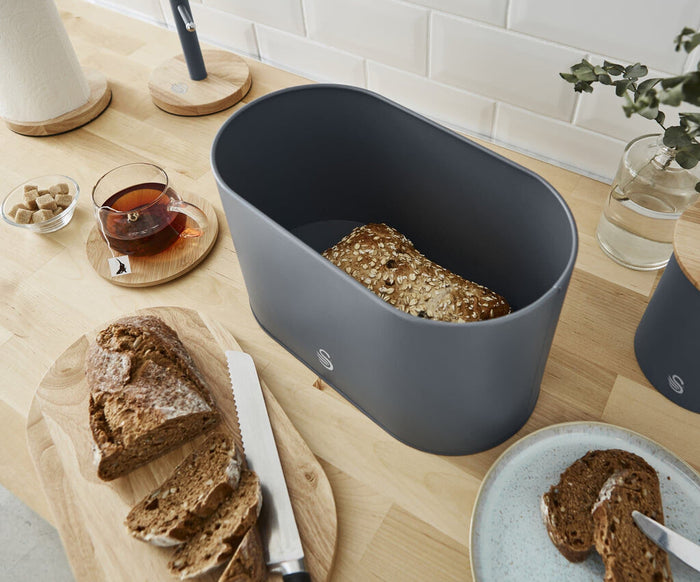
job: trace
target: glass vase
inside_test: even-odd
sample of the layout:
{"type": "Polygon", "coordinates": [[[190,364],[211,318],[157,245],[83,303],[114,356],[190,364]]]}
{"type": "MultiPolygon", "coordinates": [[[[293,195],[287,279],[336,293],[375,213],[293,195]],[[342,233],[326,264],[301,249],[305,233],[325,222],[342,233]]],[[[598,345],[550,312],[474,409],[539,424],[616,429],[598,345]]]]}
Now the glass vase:
{"type": "Polygon", "coordinates": [[[694,188],[700,177],[700,164],[691,170],[682,169],[675,160],[675,150],[664,145],[660,134],[640,136],[626,146],[597,228],[596,237],[602,250],[615,261],[629,268],[640,270],[653,270],[662,268],[666,265],[673,251],[673,236],[676,223],[682,212],[695,202],[700,195],[694,188]]]}

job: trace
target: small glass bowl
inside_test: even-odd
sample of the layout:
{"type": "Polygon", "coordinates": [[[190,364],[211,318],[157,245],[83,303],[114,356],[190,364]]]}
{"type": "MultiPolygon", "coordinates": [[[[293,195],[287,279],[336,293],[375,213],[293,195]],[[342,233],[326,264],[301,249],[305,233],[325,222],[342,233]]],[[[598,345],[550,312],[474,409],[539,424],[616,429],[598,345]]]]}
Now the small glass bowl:
{"type": "Polygon", "coordinates": [[[56,231],[67,225],[72,218],[78,201],[80,190],[78,185],[72,178],[62,175],[47,175],[30,179],[15,187],[4,199],[0,210],[3,218],[7,223],[13,226],[23,228],[35,233],[44,234],[56,231]],[[13,207],[24,202],[24,185],[36,185],[39,190],[48,190],[51,185],[65,182],[69,188],[69,193],[73,198],[69,206],[55,216],[42,222],[23,224],[15,222],[9,214],[13,207]]]}

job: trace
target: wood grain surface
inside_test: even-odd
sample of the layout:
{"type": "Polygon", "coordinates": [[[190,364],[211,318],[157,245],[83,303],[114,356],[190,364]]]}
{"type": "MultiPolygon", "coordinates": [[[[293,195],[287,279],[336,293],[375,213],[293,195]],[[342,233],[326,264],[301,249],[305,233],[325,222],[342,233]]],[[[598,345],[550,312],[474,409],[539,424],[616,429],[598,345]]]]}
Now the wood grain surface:
{"type": "Polygon", "coordinates": [[[527,424],[508,441],[483,453],[461,457],[442,457],[416,451],[394,440],[334,391],[317,382],[314,374],[267,335],[255,321],[208,159],[215,133],[234,110],[274,90],[309,82],[305,79],[246,58],[254,82],[246,97],[231,109],[203,117],[177,117],[154,107],[147,86],[152,69],[181,50],[177,34],[81,0],[57,0],[60,13],[82,65],[96,67],[108,77],[113,90],[112,103],[100,117],[77,131],[40,139],[15,134],[0,124],[0,192],[36,174],[63,173],[75,177],[85,192],[109,169],[124,163],[144,160],[159,164],[185,188],[207,199],[215,207],[221,230],[217,243],[204,261],[185,276],[156,287],[129,288],[112,285],[96,274],[85,256],[85,243],[94,223],[88,197],[81,197],[73,222],[53,235],[38,236],[0,223],[0,440],[0,483],[55,523],[28,454],[23,431],[35,390],[53,361],[87,330],[121,314],[154,305],[173,305],[194,308],[232,331],[243,349],[254,357],[260,375],[324,469],[333,489],[338,519],[338,546],[331,582],[446,582],[470,580],[468,541],[472,505],[484,474],[507,446],[538,428],[572,420],[597,420],[633,429],[666,446],[696,469],[700,468],[700,416],[677,406],[655,391],[641,371],[634,356],[633,336],[661,273],[630,271],[607,258],[597,245],[594,232],[611,186],[483,141],[479,142],[539,174],[562,194],[575,216],[579,235],[579,253],[545,370],[537,406],[527,424]]]}
{"type": "Polygon", "coordinates": [[[58,134],[69,131],[88,123],[101,114],[109,104],[111,99],[111,90],[106,78],[100,71],[90,68],[85,68],[84,73],[90,92],[87,102],[76,109],[51,119],[38,122],[24,122],[5,119],[6,124],[12,131],[29,136],[46,136],[58,134]]]}
{"type": "MultiPolygon", "coordinates": [[[[160,548],[135,540],[122,524],[132,507],[160,484],[205,436],[199,438],[115,481],[104,482],[97,478],[92,451],[93,442],[88,422],[89,387],[84,376],[86,349],[106,323],[78,338],[53,364],[39,385],[32,407],[27,430],[29,447],[45,491],[53,508],[57,526],[78,582],[107,582],[144,580],[170,582],[173,578],[166,568],[173,550],[160,548]]],[[[305,552],[306,564],[314,582],[327,582],[332,567],[337,537],[337,522],[334,499],[328,480],[321,466],[265,385],[261,382],[305,552]]],[[[227,428],[242,449],[236,413],[224,351],[241,349],[234,337],[221,324],[201,317],[196,311],[180,308],[160,307],[139,310],[138,314],[156,315],[176,331],[209,385],[227,428]]],[[[216,582],[221,571],[200,578],[216,582]]]]}
{"type": "Polygon", "coordinates": [[[674,235],[674,250],[678,264],[690,282],[700,291],[700,200],[695,205],[685,211],[679,220],[674,235]]]}
{"type": "MultiPolygon", "coordinates": [[[[156,255],[143,257],[130,257],[131,273],[114,277],[111,276],[108,261],[113,255],[97,225],[93,226],[86,243],[86,253],[88,261],[98,275],[113,284],[129,287],[145,287],[157,285],[173,280],[189,272],[202,262],[212,249],[217,239],[219,228],[217,216],[213,206],[205,199],[191,193],[183,193],[183,199],[193,204],[203,211],[208,220],[208,225],[201,236],[192,238],[180,238],[166,250],[156,255]]],[[[188,218],[188,227],[196,228],[196,224],[188,218]]]]}
{"type": "Polygon", "coordinates": [[[252,79],[248,65],[242,58],[230,52],[218,50],[203,50],[202,54],[208,77],[199,81],[191,80],[183,54],[178,54],[155,68],[149,80],[149,88],[154,104],[169,113],[186,116],[197,116],[206,115],[227,109],[242,99],[251,87],[252,79]]]}

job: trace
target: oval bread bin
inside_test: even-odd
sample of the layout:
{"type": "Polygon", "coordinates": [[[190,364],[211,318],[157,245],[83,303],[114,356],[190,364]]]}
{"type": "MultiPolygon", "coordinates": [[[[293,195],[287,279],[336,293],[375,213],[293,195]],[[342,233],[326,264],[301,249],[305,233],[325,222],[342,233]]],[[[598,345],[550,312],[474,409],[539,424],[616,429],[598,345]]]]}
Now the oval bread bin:
{"type": "Polygon", "coordinates": [[[503,442],[527,421],[537,401],[541,380],[577,252],[577,234],[573,216],[561,196],[539,176],[463,137],[371,91],[347,86],[318,84],[290,88],[263,96],[237,111],[221,126],[212,146],[211,162],[254,314],[261,326],[276,340],[389,433],[410,446],[433,453],[451,455],[473,454],[503,442]],[[336,243],[354,227],[371,222],[384,222],[404,233],[430,260],[505,296],[515,311],[501,318],[471,323],[449,323],[413,317],[391,306],[321,256],[321,252],[336,243]]]}

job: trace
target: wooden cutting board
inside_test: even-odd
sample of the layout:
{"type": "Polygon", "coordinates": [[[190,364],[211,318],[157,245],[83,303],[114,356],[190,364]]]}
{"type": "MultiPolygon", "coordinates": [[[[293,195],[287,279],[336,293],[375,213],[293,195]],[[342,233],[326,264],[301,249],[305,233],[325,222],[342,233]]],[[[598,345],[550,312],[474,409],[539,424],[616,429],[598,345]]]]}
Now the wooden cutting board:
{"type": "MultiPolygon", "coordinates": [[[[89,344],[106,323],[82,336],[59,357],[41,381],[33,401],[27,427],[29,448],[77,582],[106,582],[171,582],[176,579],[166,569],[173,549],[156,547],[133,539],[122,524],[132,506],[163,481],[180,461],[201,441],[203,436],[115,481],[105,482],[98,479],[93,463],[92,438],[88,423],[88,402],[89,392],[84,373],[85,354],[89,344]]],[[[263,390],[305,552],[306,565],[314,582],[327,582],[332,567],[337,539],[337,519],[334,499],[326,473],[263,382],[263,390]]],[[[175,330],[209,384],[227,426],[240,442],[240,436],[224,351],[241,349],[234,337],[219,324],[193,310],[173,307],[160,307],[140,310],[136,313],[157,315],[175,330]]],[[[199,577],[198,581],[217,581],[219,572],[199,577]]]]}

